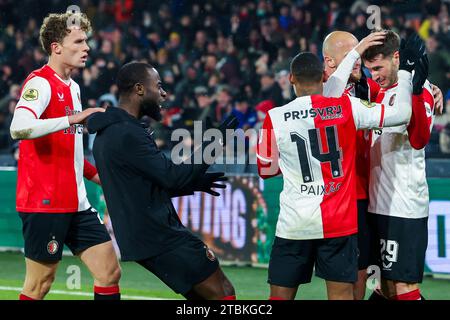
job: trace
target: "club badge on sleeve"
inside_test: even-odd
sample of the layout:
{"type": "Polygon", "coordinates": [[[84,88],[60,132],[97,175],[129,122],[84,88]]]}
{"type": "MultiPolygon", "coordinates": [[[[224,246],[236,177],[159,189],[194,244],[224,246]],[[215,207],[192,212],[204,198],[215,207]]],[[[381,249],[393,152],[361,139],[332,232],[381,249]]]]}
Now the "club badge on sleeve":
{"type": "Polygon", "coordinates": [[[23,93],[22,97],[27,101],[33,101],[38,99],[38,91],[35,89],[28,89],[23,93]]]}

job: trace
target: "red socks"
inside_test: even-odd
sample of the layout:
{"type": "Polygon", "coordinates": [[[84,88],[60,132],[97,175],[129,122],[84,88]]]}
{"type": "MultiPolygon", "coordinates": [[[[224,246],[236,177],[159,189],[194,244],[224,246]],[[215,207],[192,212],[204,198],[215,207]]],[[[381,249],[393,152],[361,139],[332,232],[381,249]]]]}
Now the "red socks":
{"type": "Polygon", "coordinates": [[[28,296],[21,293],[19,296],[19,300],[36,300],[28,296]]]}
{"type": "Polygon", "coordinates": [[[118,285],[113,285],[115,286],[106,287],[94,286],[94,300],[120,300],[120,290],[118,285]]]}
{"type": "Polygon", "coordinates": [[[413,291],[398,295],[392,297],[391,300],[421,300],[420,290],[418,289],[414,290],[413,291]]]}
{"type": "Polygon", "coordinates": [[[287,300],[285,299],[280,297],[274,296],[270,296],[268,300],[270,301],[271,300],[287,300]]]}
{"type": "Polygon", "coordinates": [[[229,296],[225,296],[220,299],[221,300],[236,300],[236,296],[235,295],[231,295],[229,296]]]}

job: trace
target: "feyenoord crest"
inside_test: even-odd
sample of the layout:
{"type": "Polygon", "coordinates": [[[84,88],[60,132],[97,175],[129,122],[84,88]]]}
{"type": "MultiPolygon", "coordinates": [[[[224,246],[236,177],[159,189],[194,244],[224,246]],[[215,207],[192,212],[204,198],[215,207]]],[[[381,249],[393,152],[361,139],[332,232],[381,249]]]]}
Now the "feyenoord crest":
{"type": "Polygon", "coordinates": [[[59,245],[57,241],[55,240],[51,240],[47,245],[47,249],[48,253],[53,255],[54,254],[58,251],[59,247],[59,245]]]}
{"type": "Polygon", "coordinates": [[[395,101],[396,94],[393,94],[390,99],[389,102],[389,106],[393,106],[395,101]]]}
{"type": "Polygon", "coordinates": [[[209,248],[206,245],[205,247],[206,251],[206,255],[209,260],[211,261],[215,261],[216,259],[214,252],[209,248]]]}

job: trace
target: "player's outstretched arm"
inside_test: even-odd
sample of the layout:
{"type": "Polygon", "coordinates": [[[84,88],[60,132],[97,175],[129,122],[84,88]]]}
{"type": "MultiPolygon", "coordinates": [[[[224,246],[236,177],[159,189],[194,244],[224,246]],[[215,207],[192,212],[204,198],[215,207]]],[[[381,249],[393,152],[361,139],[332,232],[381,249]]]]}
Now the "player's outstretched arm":
{"type": "Polygon", "coordinates": [[[62,130],[69,128],[73,124],[83,123],[86,118],[93,113],[98,112],[104,112],[104,109],[100,108],[91,108],[87,109],[82,112],[75,115],[49,119],[38,119],[34,111],[28,108],[19,106],[15,110],[10,128],[11,138],[20,140],[33,139],[37,138],[62,130]]]}
{"type": "Polygon", "coordinates": [[[369,129],[387,127],[403,125],[408,123],[411,117],[412,112],[411,108],[412,98],[412,86],[411,81],[412,77],[411,73],[404,70],[399,70],[398,75],[398,82],[396,103],[396,107],[390,108],[385,108],[384,104],[372,103],[356,98],[350,97],[352,109],[353,117],[357,129],[369,129]]]}
{"type": "Polygon", "coordinates": [[[117,156],[121,158],[124,163],[133,168],[144,178],[149,180],[170,192],[178,192],[178,190],[189,190],[195,178],[193,174],[194,165],[184,164],[175,164],[172,160],[168,158],[157,148],[155,144],[149,144],[147,137],[143,131],[136,131],[132,130],[121,135],[119,144],[110,147],[114,149],[117,156]]]}
{"type": "Polygon", "coordinates": [[[13,117],[10,128],[10,133],[12,138],[16,140],[20,140],[33,139],[37,138],[62,130],[66,129],[70,127],[68,116],[58,118],[48,119],[36,119],[34,113],[27,109],[23,108],[16,108],[13,117]]]}

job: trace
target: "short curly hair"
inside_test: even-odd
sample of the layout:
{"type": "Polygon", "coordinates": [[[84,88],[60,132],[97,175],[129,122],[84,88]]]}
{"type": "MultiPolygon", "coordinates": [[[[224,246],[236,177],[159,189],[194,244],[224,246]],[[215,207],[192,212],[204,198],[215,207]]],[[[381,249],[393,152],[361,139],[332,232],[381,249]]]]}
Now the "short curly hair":
{"type": "Polygon", "coordinates": [[[62,43],[65,36],[71,32],[71,31],[68,27],[72,21],[78,22],[81,29],[82,30],[88,33],[92,30],[90,22],[86,15],[82,13],[78,14],[68,12],[59,14],[52,13],[45,17],[42,25],[40,29],[40,34],[39,39],[42,47],[47,54],[51,56],[51,44],[54,42],[62,43]],[[77,20],[68,20],[75,18],[77,20]]]}

